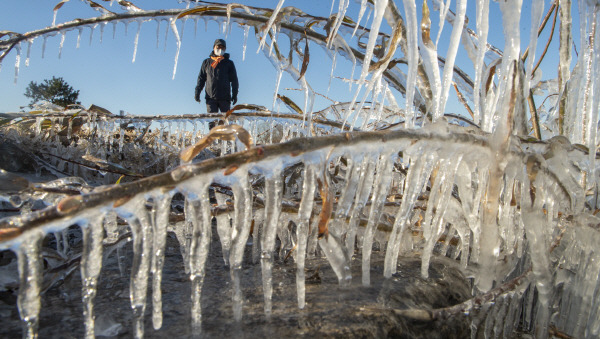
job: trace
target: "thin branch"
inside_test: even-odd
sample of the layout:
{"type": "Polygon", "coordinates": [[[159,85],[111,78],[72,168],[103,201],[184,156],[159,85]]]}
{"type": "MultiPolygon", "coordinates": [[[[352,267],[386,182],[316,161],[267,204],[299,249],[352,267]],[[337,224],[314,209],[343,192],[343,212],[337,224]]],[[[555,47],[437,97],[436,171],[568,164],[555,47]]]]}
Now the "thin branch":
{"type": "Polygon", "coordinates": [[[528,102],[531,116],[533,132],[534,132],[534,136],[539,140],[541,140],[541,134],[538,115],[533,95],[533,91],[530,89],[529,91],[528,102]]]}
{"type": "Polygon", "coordinates": [[[466,100],[463,95],[459,90],[457,86],[456,82],[453,82],[453,86],[457,94],[457,96],[460,102],[464,105],[471,117],[472,118],[474,119],[474,113],[466,101],[466,100]]]}
{"type": "Polygon", "coordinates": [[[538,61],[533,69],[532,73],[532,77],[534,75],[536,71],[539,67],[547,52],[550,44],[552,40],[555,29],[555,27],[557,19],[558,11],[558,6],[554,13],[553,22],[551,29],[551,33],[544,50],[538,61]]]}
{"type": "MultiPolygon", "coordinates": [[[[540,36],[546,25],[551,15],[553,10],[559,11],[558,10],[557,6],[558,0],[551,5],[551,6],[545,16],[539,28],[538,29],[538,34],[537,32],[538,37],[540,36]]],[[[528,56],[529,50],[529,45],[521,57],[521,61],[525,62],[528,56]]]]}

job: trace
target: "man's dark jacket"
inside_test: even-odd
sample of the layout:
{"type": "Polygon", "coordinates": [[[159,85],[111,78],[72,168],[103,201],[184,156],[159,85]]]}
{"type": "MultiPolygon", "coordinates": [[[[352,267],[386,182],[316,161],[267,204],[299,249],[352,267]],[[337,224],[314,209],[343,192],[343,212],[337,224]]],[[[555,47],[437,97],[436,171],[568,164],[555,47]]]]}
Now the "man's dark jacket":
{"type": "MultiPolygon", "coordinates": [[[[197,102],[202,91],[206,86],[205,99],[222,100],[231,101],[232,97],[237,98],[239,84],[235,67],[233,61],[229,60],[230,55],[226,53],[223,55],[224,59],[219,62],[214,69],[210,64],[214,61],[209,57],[203,61],[199,74],[195,91],[195,98],[197,102]]],[[[210,56],[215,56],[213,52],[210,56]]]]}

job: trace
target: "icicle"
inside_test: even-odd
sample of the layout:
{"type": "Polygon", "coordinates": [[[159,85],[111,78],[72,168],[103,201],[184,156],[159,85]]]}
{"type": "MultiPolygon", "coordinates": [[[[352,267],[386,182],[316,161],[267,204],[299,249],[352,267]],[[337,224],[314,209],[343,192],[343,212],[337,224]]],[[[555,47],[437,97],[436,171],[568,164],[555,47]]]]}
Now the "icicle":
{"type": "MultiPolygon", "coordinates": [[[[275,9],[271,15],[269,20],[263,30],[262,38],[261,38],[259,46],[257,53],[263,48],[266,41],[266,38],[274,22],[277,17],[280,10],[285,0],[279,0],[279,1],[275,9]]],[[[275,40],[275,36],[273,36],[273,41],[275,40]]]]}
{"type": "Polygon", "coordinates": [[[319,239],[318,243],[325,254],[330,264],[336,275],[341,286],[348,286],[351,282],[352,277],[350,267],[350,259],[339,236],[334,233],[331,229],[328,234],[319,239]]]}
{"type": "Polygon", "coordinates": [[[407,22],[408,54],[408,67],[409,65],[406,84],[406,115],[405,119],[406,123],[406,128],[413,128],[415,123],[415,116],[413,100],[415,92],[416,77],[419,58],[418,45],[418,25],[415,1],[411,0],[403,0],[404,7],[406,12],[407,22]]]}
{"type": "Polygon", "coordinates": [[[481,120],[481,107],[485,106],[480,103],[481,92],[481,87],[484,65],[484,58],[487,51],[487,39],[489,27],[489,0],[478,0],[476,7],[476,22],[478,37],[478,42],[477,57],[475,65],[474,96],[474,123],[479,124],[481,120]]]}
{"type": "Polygon", "coordinates": [[[142,22],[140,21],[138,21],[138,27],[134,41],[134,49],[133,54],[132,63],[135,63],[137,53],[139,37],[141,29],[142,22]]]}
{"type": "Polygon", "coordinates": [[[531,6],[531,21],[530,34],[529,53],[527,61],[526,70],[526,75],[524,84],[523,89],[523,95],[525,98],[529,97],[529,92],[531,84],[531,79],[533,68],[533,62],[534,62],[538,39],[538,28],[542,18],[544,6],[544,0],[533,0],[531,6]]]}
{"type": "Polygon", "coordinates": [[[247,43],[249,32],[250,27],[249,25],[245,25],[244,28],[244,32],[243,49],[243,59],[241,60],[245,61],[245,57],[247,45],[247,43]]]}
{"type": "Polygon", "coordinates": [[[131,272],[130,285],[130,294],[131,306],[133,311],[134,333],[134,338],[142,338],[144,334],[144,316],[146,305],[146,301],[148,282],[148,276],[150,269],[150,261],[152,250],[152,226],[146,206],[146,199],[140,195],[131,199],[127,204],[123,206],[119,212],[123,218],[127,221],[132,231],[133,237],[133,248],[134,254],[131,272]],[[135,211],[134,214],[127,211],[135,211]]]}
{"type": "MultiPolygon", "coordinates": [[[[29,40],[28,41],[28,47],[26,56],[25,65],[27,67],[29,66],[30,58],[31,46],[32,48],[33,40],[31,39],[29,40]]],[[[0,63],[0,67],[1,69],[1,65],[0,63]]]]}
{"type": "Polygon", "coordinates": [[[331,84],[333,77],[334,71],[336,67],[336,64],[338,52],[333,54],[330,76],[327,89],[326,96],[329,95],[331,84]]]}
{"type": "Polygon", "coordinates": [[[42,54],[41,56],[43,60],[45,56],[45,52],[47,40],[47,36],[45,36],[43,37],[42,50],[42,54]]]}
{"type": "Polygon", "coordinates": [[[158,50],[159,46],[160,26],[161,21],[157,20],[156,21],[157,25],[156,30],[156,47],[158,50]]]}
{"type": "Polygon", "coordinates": [[[121,153],[123,149],[124,144],[124,140],[125,130],[124,128],[120,128],[119,134],[120,132],[119,143],[119,152],[121,153]]]}
{"type": "Polygon", "coordinates": [[[161,288],[162,280],[162,273],[164,262],[165,249],[167,233],[167,228],[169,225],[169,218],[171,207],[172,192],[170,192],[156,197],[155,198],[157,206],[155,219],[156,218],[153,236],[153,252],[151,265],[152,279],[152,299],[153,303],[152,316],[153,326],[156,330],[161,328],[163,319],[162,312],[162,292],[161,288]]]}
{"type": "Polygon", "coordinates": [[[76,49],[79,49],[80,47],[81,37],[82,33],[82,29],[80,29],[82,28],[78,29],[78,33],[76,45],[76,49]]]}
{"type": "Polygon", "coordinates": [[[352,37],[354,37],[358,28],[360,24],[360,22],[364,14],[367,7],[367,0],[361,0],[361,5],[356,23],[355,27],[352,34],[352,37]]]}
{"type": "MultiPolygon", "coordinates": [[[[433,166],[436,161],[436,155],[432,153],[421,154],[422,150],[420,146],[413,159],[411,156],[411,163],[407,175],[405,184],[406,188],[403,199],[396,215],[393,229],[388,242],[384,266],[384,276],[387,278],[391,277],[396,271],[397,267],[397,260],[403,235],[409,221],[409,217],[413,209],[414,204],[417,198],[430,176],[433,166]]],[[[405,156],[409,153],[407,149],[405,156]]]]}
{"type": "MultiPolygon", "coordinates": [[[[94,30],[96,26],[97,25],[92,25],[94,26],[90,26],[90,31],[89,42],[89,46],[91,46],[92,45],[94,30]]],[[[115,37],[114,35],[116,28],[115,26],[115,30],[113,30],[113,40],[115,37]]],[[[116,23],[114,24],[116,25],[116,23]]]]}
{"type": "Polygon", "coordinates": [[[375,9],[374,16],[370,32],[365,54],[363,66],[359,82],[360,83],[364,82],[368,73],[370,65],[373,55],[373,50],[375,46],[378,36],[380,28],[384,13],[388,3],[388,0],[375,0],[375,9]]]}
{"type": "Polygon", "coordinates": [[[359,185],[355,188],[356,192],[354,199],[354,204],[351,211],[349,224],[347,229],[346,242],[345,244],[347,255],[350,259],[353,256],[358,225],[360,221],[362,211],[370,195],[372,187],[374,187],[373,182],[377,160],[376,158],[377,154],[369,154],[371,155],[364,158],[360,167],[360,174],[358,184],[359,185]]]}
{"type": "Polygon", "coordinates": [[[328,44],[327,43],[327,48],[331,48],[334,39],[333,39],[337,34],[338,30],[342,23],[345,16],[346,11],[349,4],[349,0],[339,0],[339,6],[337,15],[331,30],[330,31],[329,36],[327,40],[328,44]]]}
{"type": "Polygon", "coordinates": [[[29,236],[19,245],[17,250],[19,277],[20,282],[19,287],[17,301],[20,317],[23,322],[23,338],[37,338],[37,334],[41,302],[40,298],[43,268],[43,264],[40,252],[41,241],[44,235],[41,230],[33,230],[29,236]]]}
{"type": "MultiPolygon", "coordinates": [[[[277,96],[283,72],[283,69],[279,68],[278,69],[276,84],[274,94],[272,108],[272,112],[273,110],[274,112],[277,99],[277,96]]],[[[272,144],[272,141],[271,142],[272,144]]]]}
{"type": "Polygon", "coordinates": [[[62,56],[62,49],[65,43],[66,32],[62,32],[60,39],[60,44],[58,48],[58,58],[60,59],[62,56]]]}
{"type": "Polygon", "coordinates": [[[429,200],[424,220],[421,224],[425,241],[425,246],[423,250],[422,259],[421,274],[424,279],[429,278],[429,267],[430,261],[435,244],[445,229],[445,217],[446,211],[449,205],[448,201],[452,199],[451,195],[454,185],[454,177],[462,159],[462,154],[457,155],[449,152],[450,157],[439,162],[438,170],[433,184],[431,188],[429,200]]]}
{"type": "Polygon", "coordinates": [[[211,222],[210,205],[208,193],[208,188],[210,181],[200,178],[193,181],[188,187],[194,191],[186,193],[190,208],[186,211],[186,219],[191,220],[193,227],[189,258],[190,274],[190,279],[192,283],[191,293],[192,305],[191,309],[192,325],[194,333],[199,334],[201,331],[202,315],[201,300],[201,294],[205,273],[205,265],[209,252],[211,237],[211,222]],[[189,213],[193,215],[187,215],[189,213]]]}
{"type": "Polygon", "coordinates": [[[14,78],[14,83],[16,86],[18,78],[20,66],[21,54],[21,45],[20,43],[15,47],[16,49],[15,73],[14,78]]]}
{"type": "Polygon", "coordinates": [[[273,259],[277,229],[281,212],[282,189],[281,170],[276,164],[276,167],[271,169],[270,177],[265,179],[265,215],[264,228],[261,237],[261,245],[262,249],[261,256],[262,282],[263,286],[264,304],[264,310],[267,318],[271,317],[273,287],[272,286],[272,277],[273,259]]]}
{"type": "Polygon", "coordinates": [[[297,266],[296,273],[296,282],[298,303],[298,307],[302,310],[305,306],[305,273],[304,271],[307,248],[307,244],[309,229],[310,218],[314,201],[314,195],[316,187],[315,174],[315,169],[313,165],[305,164],[304,179],[301,202],[298,213],[299,222],[297,225],[297,258],[296,262],[297,266]]]}
{"type": "Polygon", "coordinates": [[[243,256],[250,229],[252,217],[252,196],[248,180],[248,170],[241,165],[232,176],[237,180],[232,185],[232,189],[234,193],[234,217],[232,233],[232,247],[230,257],[230,268],[232,283],[233,295],[233,311],[235,320],[240,321],[242,317],[243,296],[240,284],[243,256]]]}
{"type": "Polygon", "coordinates": [[[437,5],[439,6],[438,11],[439,9],[439,24],[438,35],[437,35],[435,44],[436,46],[439,44],[439,40],[443,31],[444,26],[446,18],[450,8],[450,4],[451,0],[446,0],[446,3],[443,2],[443,0],[438,0],[434,1],[434,6],[437,5]]]}
{"type": "Polygon", "coordinates": [[[362,259],[362,282],[363,286],[370,286],[370,273],[371,265],[370,261],[373,244],[373,239],[382,210],[383,204],[386,200],[390,186],[392,175],[392,171],[393,165],[388,154],[383,154],[379,160],[376,171],[377,173],[373,185],[372,203],[368,218],[367,226],[364,232],[362,250],[363,254],[362,259]]]}
{"type": "MultiPolygon", "coordinates": [[[[167,47],[168,38],[168,34],[171,26],[167,23],[165,30],[164,45],[163,51],[166,51],[167,47]]],[[[171,20],[173,20],[172,18],[171,20]]]]}
{"type": "MultiPolygon", "coordinates": [[[[229,213],[221,213],[216,216],[217,226],[217,233],[218,233],[221,245],[224,263],[227,267],[229,264],[229,260],[231,245],[231,218],[229,213]]],[[[218,206],[227,206],[227,201],[228,195],[223,194],[215,191],[215,195],[217,202],[218,206]]]]}
{"type": "Polygon", "coordinates": [[[93,309],[95,296],[97,291],[97,282],[102,266],[102,246],[104,234],[103,221],[103,216],[95,216],[89,218],[91,223],[82,228],[83,236],[83,248],[81,256],[81,266],[80,264],[82,283],[82,299],[84,308],[83,312],[85,325],[85,338],[95,338],[94,329],[94,320],[95,318],[93,309]]]}
{"type": "Polygon", "coordinates": [[[444,68],[442,80],[442,88],[439,99],[439,104],[437,105],[437,109],[434,113],[434,121],[442,117],[443,116],[448,96],[450,87],[452,83],[452,78],[454,71],[454,65],[458,48],[460,43],[460,39],[464,24],[464,20],[466,12],[467,0],[457,0],[456,7],[457,12],[453,24],[453,29],[451,35],[444,68]]]}
{"type": "Polygon", "coordinates": [[[173,74],[172,78],[174,81],[176,73],[177,69],[178,61],[181,45],[181,39],[178,32],[176,25],[176,19],[175,18],[171,19],[170,24],[171,27],[176,40],[176,44],[177,46],[174,64],[173,70],[173,74]]]}

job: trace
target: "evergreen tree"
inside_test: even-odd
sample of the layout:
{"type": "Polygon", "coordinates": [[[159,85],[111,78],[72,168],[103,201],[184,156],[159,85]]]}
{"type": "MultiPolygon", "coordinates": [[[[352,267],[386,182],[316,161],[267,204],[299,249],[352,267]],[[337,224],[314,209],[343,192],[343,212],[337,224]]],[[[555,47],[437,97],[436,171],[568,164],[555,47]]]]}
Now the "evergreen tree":
{"type": "Polygon", "coordinates": [[[30,106],[40,101],[45,100],[57,105],[64,107],[74,104],[81,104],[77,101],[79,94],[79,90],[75,90],[61,77],[55,77],[53,76],[51,80],[45,79],[41,84],[31,81],[27,87],[24,95],[31,99],[30,106]]]}

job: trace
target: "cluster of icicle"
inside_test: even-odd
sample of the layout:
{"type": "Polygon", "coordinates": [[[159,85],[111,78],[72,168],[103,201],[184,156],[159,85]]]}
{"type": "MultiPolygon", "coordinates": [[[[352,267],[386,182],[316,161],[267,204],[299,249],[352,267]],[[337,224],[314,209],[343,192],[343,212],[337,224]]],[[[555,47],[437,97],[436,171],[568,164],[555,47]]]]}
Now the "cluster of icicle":
{"type": "MultiPolygon", "coordinates": [[[[136,172],[141,175],[151,175],[161,173],[177,165],[180,150],[197,142],[209,129],[209,123],[218,120],[218,116],[208,114],[200,115],[151,117],[104,115],[86,111],[75,114],[50,113],[34,116],[22,113],[23,120],[13,126],[4,128],[3,132],[5,137],[18,143],[23,151],[27,151],[36,160],[38,173],[43,169],[58,176],[68,175],[81,177],[91,184],[111,184],[116,182],[120,175],[136,172]],[[105,171],[96,164],[112,163],[120,166],[114,171],[105,171]],[[34,121],[31,128],[24,128],[30,120],[34,121]]],[[[284,142],[297,137],[325,135],[339,133],[340,127],[315,122],[310,129],[303,127],[301,116],[290,119],[283,117],[272,117],[269,111],[259,116],[249,112],[246,116],[232,115],[228,120],[241,126],[250,132],[256,144],[264,144],[276,142],[284,142]]],[[[221,154],[228,154],[237,150],[234,143],[223,142],[218,145],[221,154]]]]}
{"type": "MultiPolygon", "coordinates": [[[[593,295],[598,280],[585,278],[597,271],[598,254],[591,249],[599,231],[585,225],[579,232],[577,223],[568,222],[559,214],[580,212],[585,201],[575,179],[565,169],[564,159],[572,156],[569,146],[557,141],[549,145],[547,161],[536,155],[525,156],[517,149],[507,155],[504,172],[496,172],[497,159],[484,138],[467,140],[452,134],[444,124],[435,124],[426,129],[420,138],[409,137],[374,143],[370,142],[349,146],[328,147],[295,156],[276,157],[240,166],[233,174],[225,175],[221,170],[196,176],[168,188],[158,187],[136,196],[119,207],[112,202],[26,232],[18,239],[4,243],[18,253],[21,282],[18,305],[29,337],[34,336],[40,307],[41,258],[40,253],[41,240],[46,232],[57,232],[74,224],[82,226],[84,239],[81,267],[86,336],[93,336],[94,320],[93,305],[97,281],[102,265],[102,243],[113,243],[119,237],[116,216],[126,221],[132,234],[134,256],[131,274],[130,294],[135,323],[135,337],[143,337],[143,318],[150,280],[154,328],[161,328],[161,278],[167,230],[176,232],[192,285],[192,327],[201,332],[201,293],[211,235],[211,207],[209,201],[209,186],[212,182],[231,188],[234,208],[230,213],[216,215],[217,230],[226,262],[231,271],[234,318],[242,318],[243,299],[240,278],[244,253],[249,237],[253,236],[254,254],[260,260],[263,276],[264,309],[267,317],[271,314],[272,277],[277,237],[283,249],[297,248],[292,254],[296,264],[298,307],[305,307],[305,258],[323,253],[343,286],[352,282],[350,267],[353,255],[362,262],[362,284],[369,287],[371,252],[376,241],[385,252],[384,276],[391,277],[395,272],[398,255],[418,251],[422,252],[422,275],[427,278],[430,258],[436,253],[459,259],[463,268],[472,272],[477,289],[487,291],[532,266],[531,284],[537,288],[537,301],[529,306],[537,316],[534,327],[543,329],[551,317],[574,317],[583,312],[589,317],[572,330],[580,334],[586,325],[597,334],[597,295],[593,295]],[[328,226],[328,235],[317,237],[321,200],[317,191],[317,181],[327,182],[338,165],[342,179],[330,186],[332,196],[337,197],[328,226]],[[185,197],[183,222],[170,226],[171,199],[178,192],[185,197]],[[564,227],[569,229],[561,242],[560,267],[553,256],[552,242],[564,227]],[[301,178],[286,183],[282,174],[286,168],[301,163],[301,178]],[[265,177],[262,193],[253,191],[250,177],[265,177]],[[298,213],[281,211],[287,201],[299,201],[298,213]],[[258,208],[253,202],[255,194],[261,194],[265,208],[258,208]],[[449,240],[438,246],[440,237],[457,240],[457,246],[449,245],[449,240]],[[297,226],[294,235],[287,226],[291,220],[297,226]],[[249,234],[254,219],[254,234],[249,234]],[[392,201],[401,195],[401,203],[392,201]],[[568,312],[578,307],[577,313],[568,312]]],[[[514,326],[520,318],[515,312],[534,292],[524,293],[526,285],[500,297],[504,301],[494,307],[487,305],[484,311],[504,319],[510,315],[514,326]]],[[[173,179],[188,177],[190,166],[181,166],[170,172],[173,179]]],[[[486,317],[486,328],[502,327],[505,322],[486,317]]],[[[477,309],[472,309],[475,326],[479,320],[477,309]]],[[[219,204],[228,197],[217,193],[219,204]]],[[[559,319],[569,326],[574,326],[568,319],[559,319]]]]}

